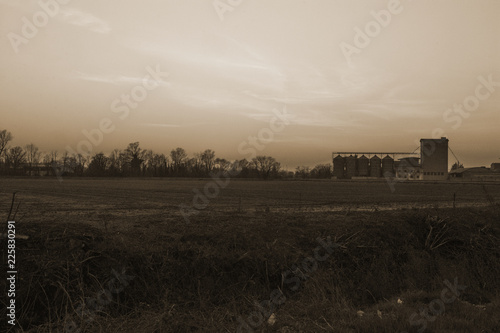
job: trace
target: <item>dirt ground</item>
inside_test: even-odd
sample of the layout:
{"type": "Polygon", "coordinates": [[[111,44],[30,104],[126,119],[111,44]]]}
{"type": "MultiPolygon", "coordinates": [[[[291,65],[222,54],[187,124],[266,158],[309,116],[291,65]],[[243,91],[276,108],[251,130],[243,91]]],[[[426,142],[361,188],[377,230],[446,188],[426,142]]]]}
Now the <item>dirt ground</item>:
{"type": "MultiPolygon", "coordinates": [[[[267,207],[271,210],[359,210],[446,207],[452,207],[454,200],[457,207],[490,205],[490,199],[500,202],[500,183],[408,182],[395,184],[393,192],[386,181],[269,181],[239,180],[230,180],[225,188],[219,188],[218,195],[210,199],[205,210],[211,211],[250,210],[267,207]]],[[[23,208],[20,214],[29,221],[67,221],[71,219],[81,222],[102,221],[102,215],[107,214],[118,217],[158,215],[171,218],[178,217],[180,203],[192,208],[197,191],[204,192],[205,185],[216,182],[210,179],[164,179],[152,178],[146,179],[116,178],[112,179],[64,178],[61,183],[56,179],[32,179],[28,178],[6,179],[0,178],[0,212],[8,212],[12,193],[16,191],[23,208]]]]}

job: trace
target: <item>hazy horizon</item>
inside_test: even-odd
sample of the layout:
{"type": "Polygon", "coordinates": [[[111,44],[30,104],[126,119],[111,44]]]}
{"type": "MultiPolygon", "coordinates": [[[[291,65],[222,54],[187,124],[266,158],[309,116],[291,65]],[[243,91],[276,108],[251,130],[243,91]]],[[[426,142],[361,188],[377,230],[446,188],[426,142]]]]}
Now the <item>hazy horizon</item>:
{"type": "MultiPolygon", "coordinates": [[[[203,1],[147,1],[139,3],[128,0],[118,2],[80,1],[28,1],[0,0],[0,90],[0,130],[7,129],[15,136],[10,146],[35,144],[43,151],[74,149],[86,138],[83,132],[98,129],[104,118],[110,121],[100,143],[92,146],[92,153],[123,149],[131,142],[139,141],[142,148],[166,154],[176,147],[183,147],[191,155],[212,148],[217,156],[232,160],[247,158],[238,147],[270,125],[276,111],[288,113],[287,122],[257,154],[275,157],[287,169],[330,162],[333,151],[413,151],[421,138],[448,137],[451,148],[465,166],[486,166],[499,161],[500,87],[500,1],[386,1],[274,0],[263,2],[240,1],[238,5],[229,5],[227,1],[203,1]],[[125,103],[122,96],[147,91],[143,99],[125,103]],[[462,103],[473,111],[453,109],[462,103]],[[44,10],[39,3],[53,4],[44,10]]],[[[450,166],[455,158],[449,154],[450,166]]]]}

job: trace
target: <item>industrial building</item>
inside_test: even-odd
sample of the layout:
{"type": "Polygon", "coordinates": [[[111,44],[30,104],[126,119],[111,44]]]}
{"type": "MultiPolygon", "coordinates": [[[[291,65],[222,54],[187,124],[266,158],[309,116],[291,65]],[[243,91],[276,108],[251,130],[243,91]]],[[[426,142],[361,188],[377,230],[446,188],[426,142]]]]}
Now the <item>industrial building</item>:
{"type": "Polygon", "coordinates": [[[444,180],[448,179],[448,139],[444,137],[440,139],[420,139],[421,162],[421,166],[423,174],[423,180],[444,180]]]}
{"type": "Polygon", "coordinates": [[[332,154],[333,162],[333,178],[338,179],[354,179],[358,178],[367,179],[375,179],[383,177],[394,177],[407,180],[444,180],[448,179],[448,139],[444,137],[437,139],[420,139],[420,153],[412,152],[335,152],[332,154]]]}
{"type": "Polygon", "coordinates": [[[500,181],[500,163],[492,163],[490,168],[486,168],[485,166],[480,167],[462,168],[455,169],[450,171],[450,180],[473,181],[500,181]]]}
{"type": "Polygon", "coordinates": [[[395,173],[395,177],[398,178],[412,180],[422,180],[423,176],[422,169],[419,162],[420,159],[415,157],[408,157],[399,159],[399,161],[395,162],[396,168],[395,173]]]}

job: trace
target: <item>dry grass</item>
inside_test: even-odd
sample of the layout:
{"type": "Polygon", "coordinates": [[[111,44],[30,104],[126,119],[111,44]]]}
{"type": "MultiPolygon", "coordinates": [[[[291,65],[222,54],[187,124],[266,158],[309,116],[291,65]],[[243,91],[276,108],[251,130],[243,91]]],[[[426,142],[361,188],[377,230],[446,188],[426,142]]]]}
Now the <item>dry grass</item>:
{"type": "MultiPolygon", "coordinates": [[[[452,281],[455,277],[467,288],[456,301],[446,305],[445,312],[428,323],[426,332],[499,332],[498,315],[500,311],[500,211],[494,203],[487,208],[410,210],[387,212],[333,212],[267,211],[263,208],[226,211],[207,210],[193,217],[189,225],[171,215],[149,211],[129,217],[99,210],[100,217],[78,220],[30,223],[25,218],[18,218],[17,233],[29,235],[30,239],[17,241],[18,281],[18,329],[28,332],[61,332],[71,319],[84,332],[236,332],[240,316],[245,319],[257,309],[256,304],[269,299],[274,289],[281,288],[287,300],[274,310],[275,324],[263,323],[254,329],[259,332],[418,332],[419,325],[410,325],[410,317],[440,297],[446,279],[452,281]],[[283,280],[283,274],[312,255],[318,244],[315,239],[331,236],[339,245],[326,261],[318,262],[317,270],[302,277],[298,290],[293,290],[283,280]],[[113,276],[112,269],[134,276],[133,280],[107,304],[98,310],[89,306],[93,321],[87,322],[78,316],[78,306],[106,289],[113,276]]],[[[5,319],[5,305],[0,314],[5,319]]]]}

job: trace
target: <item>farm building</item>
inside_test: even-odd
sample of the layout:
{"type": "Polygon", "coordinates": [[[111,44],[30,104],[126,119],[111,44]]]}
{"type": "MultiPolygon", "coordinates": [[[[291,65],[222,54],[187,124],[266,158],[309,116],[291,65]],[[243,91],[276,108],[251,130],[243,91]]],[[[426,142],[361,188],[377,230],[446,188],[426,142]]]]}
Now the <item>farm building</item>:
{"type": "Polygon", "coordinates": [[[334,179],[367,179],[387,177],[394,177],[409,180],[446,180],[448,177],[448,139],[444,137],[437,139],[420,139],[420,153],[410,152],[337,152],[332,155],[334,168],[333,173],[334,179]]]}
{"type": "Polygon", "coordinates": [[[413,157],[400,158],[399,161],[395,162],[395,174],[396,178],[404,179],[409,180],[422,180],[423,175],[421,166],[419,162],[419,158],[413,157]]]}
{"type": "Polygon", "coordinates": [[[450,179],[453,180],[483,181],[500,181],[500,168],[498,167],[498,163],[492,163],[491,168],[487,168],[483,166],[479,167],[461,168],[450,171],[450,179]]]}
{"type": "Polygon", "coordinates": [[[483,167],[461,168],[448,172],[448,161],[449,141],[445,136],[438,139],[420,139],[420,153],[410,152],[336,152],[332,153],[333,163],[333,179],[365,179],[394,178],[404,180],[425,180],[438,181],[451,179],[452,180],[458,180],[500,181],[500,163],[492,163],[490,168],[483,167]]]}

